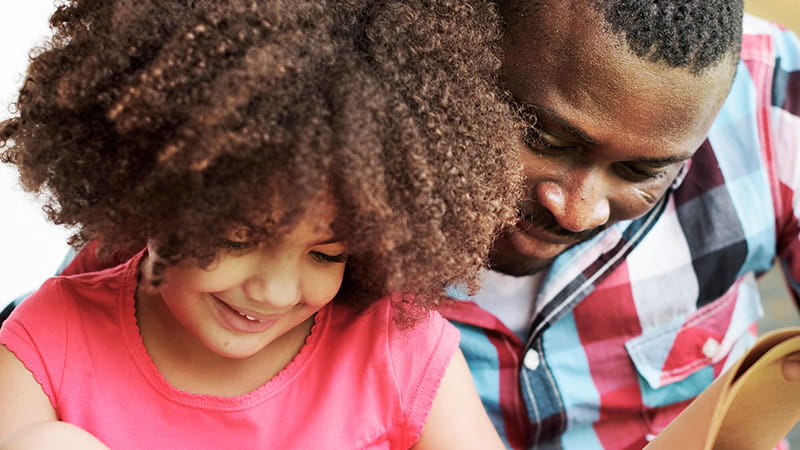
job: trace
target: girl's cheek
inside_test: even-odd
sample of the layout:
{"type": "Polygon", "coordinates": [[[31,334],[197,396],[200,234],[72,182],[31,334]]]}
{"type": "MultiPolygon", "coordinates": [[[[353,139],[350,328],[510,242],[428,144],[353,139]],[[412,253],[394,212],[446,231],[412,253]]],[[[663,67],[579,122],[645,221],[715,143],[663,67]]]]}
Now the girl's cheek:
{"type": "Polygon", "coordinates": [[[332,271],[319,278],[309,286],[310,295],[306,297],[308,302],[319,306],[323,306],[333,300],[340,289],[343,277],[344,270],[342,266],[341,270],[332,271]]]}

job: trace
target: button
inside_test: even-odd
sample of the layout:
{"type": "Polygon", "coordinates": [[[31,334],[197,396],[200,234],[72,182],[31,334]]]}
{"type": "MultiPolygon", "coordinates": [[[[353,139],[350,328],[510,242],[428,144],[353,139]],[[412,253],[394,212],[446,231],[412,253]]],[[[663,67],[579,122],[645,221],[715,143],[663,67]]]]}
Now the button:
{"type": "Polygon", "coordinates": [[[718,353],[720,349],[720,342],[713,338],[708,338],[704,344],[702,348],[702,352],[706,357],[711,358],[715,357],[718,353]]]}
{"type": "Polygon", "coordinates": [[[525,355],[523,363],[526,368],[530,370],[535,370],[539,368],[540,362],[540,357],[538,353],[534,350],[529,350],[525,355]]]}

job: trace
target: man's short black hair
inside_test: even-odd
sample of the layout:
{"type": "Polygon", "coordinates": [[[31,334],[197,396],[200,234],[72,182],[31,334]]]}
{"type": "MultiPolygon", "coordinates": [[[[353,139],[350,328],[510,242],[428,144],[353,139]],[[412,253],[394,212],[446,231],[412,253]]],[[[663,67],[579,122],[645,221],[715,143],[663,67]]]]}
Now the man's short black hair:
{"type": "MultiPolygon", "coordinates": [[[[722,60],[728,53],[739,53],[741,43],[743,4],[742,0],[660,0],[656,1],[640,0],[589,0],[591,5],[604,17],[609,31],[625,40],[636,55],[653,62],[662,62],[672,67],[685,67],[696,73],[722,60]]],[[[548,13],[544,0],[496,0],[497,6],[506,26],[514,25],[527,16],[548,13]]]]}
{"type": "Polygon", "coordinates": [[[672,67],[687,67],[696,72],[715,64],[732,51],[738,53],[741,43],[743,5],[742,0],[663,0],[655,1],[633,0],[594,0],[597,10],[605,16],[607,26],[613,33],[625,38],[632,51],[638,56],[656,62],[663,62],[672,67]]]}

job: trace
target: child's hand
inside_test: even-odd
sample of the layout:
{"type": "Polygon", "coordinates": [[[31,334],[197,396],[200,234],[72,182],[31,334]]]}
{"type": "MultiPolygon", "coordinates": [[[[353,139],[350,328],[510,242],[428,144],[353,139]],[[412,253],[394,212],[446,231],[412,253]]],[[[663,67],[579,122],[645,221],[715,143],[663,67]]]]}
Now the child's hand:
{"type": "Polygon", "coordinates": [[[782,362],[782,371],[783,375],[786,380],[791,382],[796,381],[800,381],[800,352],[788,355],[784,358],[782,362]]]}

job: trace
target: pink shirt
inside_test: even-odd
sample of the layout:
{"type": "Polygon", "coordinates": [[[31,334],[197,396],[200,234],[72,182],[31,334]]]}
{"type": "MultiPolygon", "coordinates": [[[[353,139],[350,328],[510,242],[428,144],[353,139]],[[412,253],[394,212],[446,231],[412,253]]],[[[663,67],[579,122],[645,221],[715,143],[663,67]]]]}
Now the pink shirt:
{"type": "Polygon", "coordinates": [[[160,374],[145,350],[136,322],[134,300],[139,255],[119,266],[93,273],[51,279],[21,304],[0,330],[0,342],[8,347],[32,372],[51,401],[60,419],[84,428],[114,449],[168,448],[172,449],[271,448],[279,449],[296,448],[408,448],[418,440],[443,375],[458,344],[458,332],[436,313],[411,330],[398,330],[392,321],[389,299],[381,300],[360,316],[333,302],[317,314],[312,331],[301,351],[278,375],[251,393],[231,398],[187,393],[171,386],[160,374]]]}

